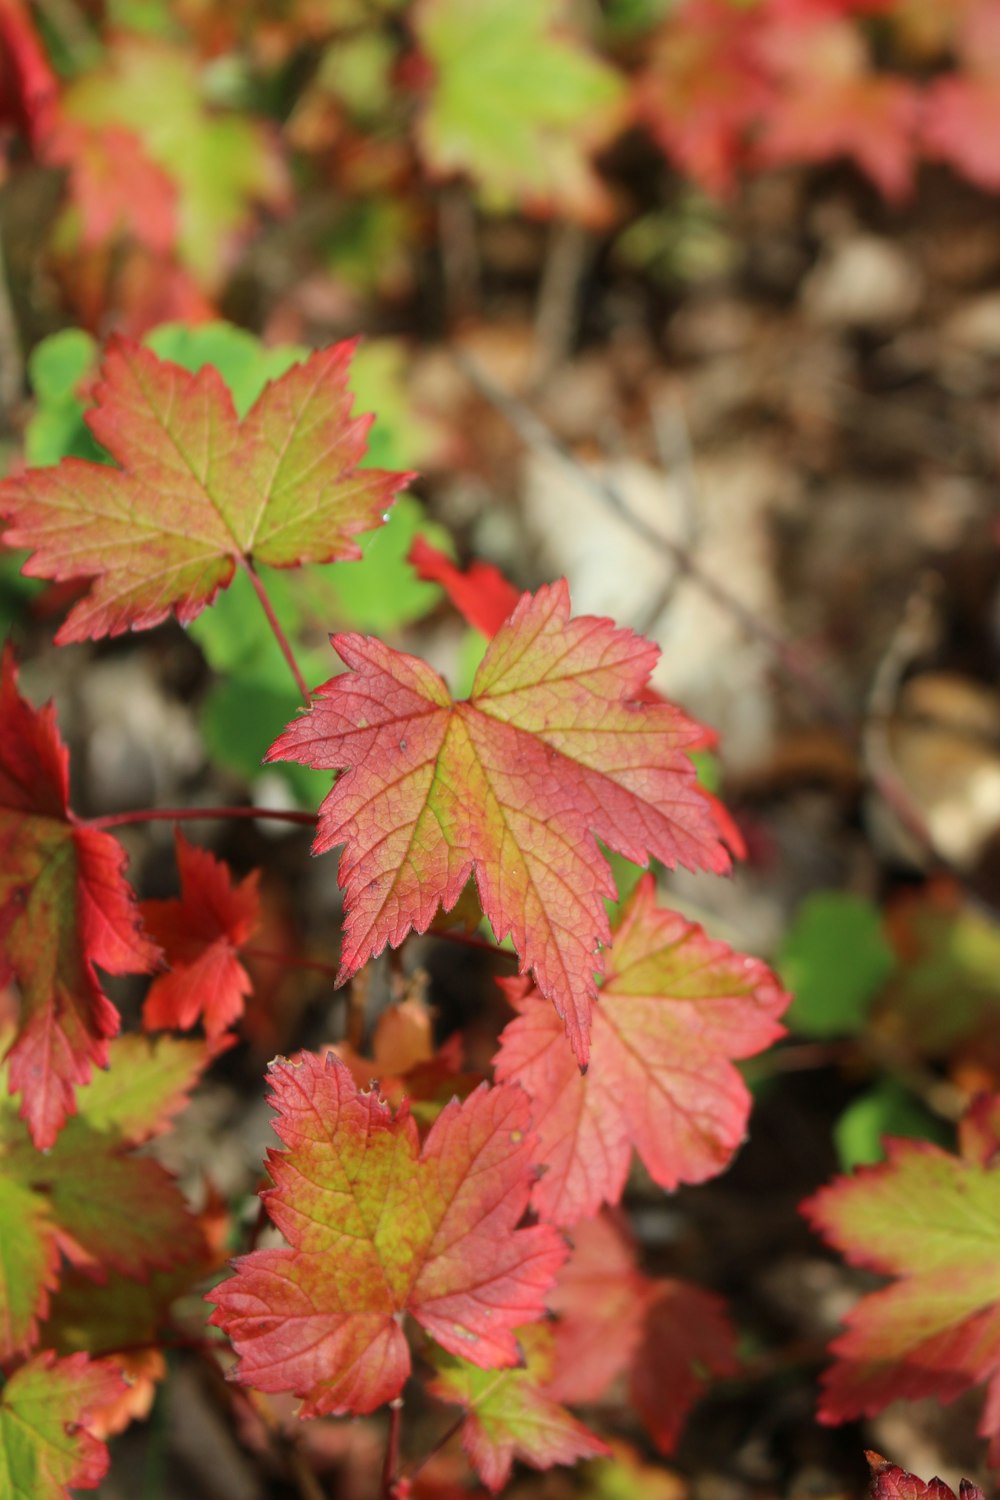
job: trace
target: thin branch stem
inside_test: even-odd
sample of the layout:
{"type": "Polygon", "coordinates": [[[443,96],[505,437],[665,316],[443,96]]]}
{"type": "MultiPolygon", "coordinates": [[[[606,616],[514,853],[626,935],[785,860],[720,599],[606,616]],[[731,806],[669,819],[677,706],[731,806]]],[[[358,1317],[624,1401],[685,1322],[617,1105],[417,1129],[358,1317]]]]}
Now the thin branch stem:
{"type": "Polygon", "coordinates": [[[395,1500],[399,1454],[401,1421],[403,1404],[402,1397],[397,1397],[389,1403],[389,1424],[382,1473],[382,1500],[395,1500]]]}
{"type": "Polygon", "coordinates": [[[311,701],[311,694],[295,656],[289,640],[278,618],[262,581],[249,559],[244,561],[243,565],[251,582],[271,629],[294,678],[304,704],[308,706],[311,701]]]}
{"type": "Polygon", "coordinates": [[[436,939],[499,955],[516,962],[517,955],[482,937],[457,930],[441,929],[432,929],[422,935],[429,939],[436,939]]]}
{"type": "Polygon", "coordinates": [[[82,818],[77,821],[82,825],[95,830],[106,830],[122,826],[161,821],[175,822],[186,821],[208,821],[226,819],[260,819],[282,821],[298,825],[315,827],[316,815],[304,811],[266,808],[251,806],[211,806],[138,809],[91,818],[82,818]]]}
{"type": "Polygon", "coordinates": [[[335,978],[339,971],[337,966],[320,961],[307,959],[283,953],[252,947],[243,946],[239,949],[242,956],[249,958],[316,972],[335,978]]]}
{"type": "Polygon", "coordinates": [[[615,483],[580,463],[544,422],[518,398],[497,386],[476,361],[460,348],[453,348],[451,356],[469,381],[510,424],[528,449],[554,457],[591,490],[604,506],[623,521],[641,539],[671,559],[680,572],[696,583],[703,593],[738,622],[747,635],[765,645],[784,675],[794,683],[823,719],[836,725],[853,743],[857,732],[831,693],[810,671],[797,648],[757,616],[747,605],[699,564],[685,545],[669,538],[632,510],[615,483]]]}

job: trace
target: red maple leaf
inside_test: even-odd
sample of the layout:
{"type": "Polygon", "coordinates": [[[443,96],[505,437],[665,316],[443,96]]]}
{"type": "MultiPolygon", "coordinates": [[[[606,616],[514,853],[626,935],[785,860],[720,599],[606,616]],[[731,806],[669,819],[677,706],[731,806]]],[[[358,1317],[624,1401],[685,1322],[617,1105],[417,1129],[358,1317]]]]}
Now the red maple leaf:
{"type": "Polygon", "coordinates": [[[746,134],[768,108],[774,88],[753,47],[760,23],[759,7],[736,8],[724,0],[692,0],[671,12],[654,41],[649,67],[637,79],[636,98],[639,111],[662,150],[709,192],[722,195],[732,191],[739,170],[746,162],[746,134]]]}
{"type": "Polygon", "coordinates": [[[67,167],[71,197],[80,218],[80,244],[85,251],[96,248],[126,232],[154,254],[165,255],[173,249],[177,230],[177,188],[167,173],[147,156],[137,135],[116,125],[99,128],[62,118],[48,138],[45,149],[46,161],[67,167]]]}
{"type": "Polygon", "coordinates": [[[866,46],[856,25],[818,11],[771,23],[755,39],[761,64],[776,82],[777,91],[762,117],[755,152],[762,165],[825,161],[843,156],[853,159],[889,199],[900,199],[911,188],[918,112],[918,93],[905,79],[871,71],[866,46]]]}
{"type": "Polygon", "coordinates": [[[265,1392],[290,1391],[304,1399],[303,1415],[370,1411],[399,1394],[411,1364],[399,1314],[408,1311],[445,1349],[483,1368],[514,1367],[520,1358],[512,1330],[543,1315],[544,1299],[567,1252],[559,1235],[547,1226],[516,1228],[527,1204],[533,1173],[528,1101],[519,1088],[482,1086],[463,1102],[451,1101],[432,1126],[422,1149],[414,1120],[405,1105],[394,1113],[374,1092],[360,1092],[340,1059],[303,1053],[271,1065],[271,1083],[278,1116],[274,1126],[289,1150],[268,1155],[273,1187],[263,1195],[270,1216],[292,1247],[255,1251],[235,1262],[235,1274],[212,1292],[213,1322],[225,1330],[240,1356],[238,1379],[265,1392]]]}
{"type": "Polygon", "coordinates": [[[674,1448],[686,1417],[711,1375],[726,1376],[736,1372],[735,1338],[721,1301],[710,1292],[681,1280],[648,1278],[636,1267],[633,1249],[606,1216],[583,1222],[573,1230],[573,1255],[560,1274],[549,1305],[556,1314],[554,1371],[544,1390],[551,1399],[573,1403],[599,1401],[618,1376],[628,1374],[631,1399],[660,1450],[666,1453],[674,1448]]]}
{"type": "Polygon", "coordinates": [[[445,553],[434,547],[423,536],[418,536],[411,546],[407,559],[422,580],[437,583],[445,590],[451,602],[468,624],[491,638],[516,608],[520,596],[514,585],[492,564],[475,560],[463,571],[445,553]]]}
{"type": "Polygon", "coordinates": [[[973,183],[990,192],[1000,189],[1000,171],[995,144],[1000,122],[1000,7],[995,0],[966,0],[961,9],[954,43],[961,65],[960,70],[932,81],[925,92],[922,120],[922,143],[927,156],[946,161],[973,183]]]}
{"type": "Polygon", "coordinates": [[[181,882],[181,899],[142,902],[141,911],[145,927],[162,948],[171,972],[153,980],[142,1011],[146,1029],[179,1027],[186,1030],[202,1019],[208,1037],[220,1036],[241,1014],[252,983],[238,956],[238,950],[253,934],[259,917],[258,872],[254,871],[236,886],[227,865],[205,850],[193,846],[178,829],[175,835],[176,858],[181,882]]]}
{"type": "Polygon", "coordinates": [[[894,1278],[887,1287],[862,1297],[845,1319],[846,1329],[830,1346],[835,1361],[824,1377],[819,1419],[830,1424],[878,1412],[893,1399],[931,1397],[947,1402],[977,1383],[992,1382],[980,1430],[996,1438],[1000,1422],[1000,1170],[998,1163],[998,1101],[983,1096],[960,1130],[961,1156],[955,1156],[926,1141],[893,1139],[886,1142],[886,1161],[838,1179],[801,1205],[809,1221],[849,1262],[894,1278]]]}
{"type": "Polygon", "coordinates": [[[67,457],[58,467],[30,470],[0,484],[0,513],[12,522],[3,538],[7,545],[32,549],[24,570],[30,577],[93,579],[89,593],[73,608],[57,636],[59,643],[154,626],[174,611],[182,624],[193,620],[231,580],[236,568],[254,560],[277,567],[360,557],[355,535],[379,524],[395,495],[412,476],[361,467],[371,418],[352,417],[347,378],[354,342],[348,341],[317,352],[268,385],[243,421],[238,420],[229,389],[211,364],[192,374],[122,337],[110,341],[86,422],[120,467],[67,457]]]}
{"type": "Polygon", "coordinates": [[[532,1204],[542,1219],[569,1225],[620,1199],[634,1146],[654,1180],[665,1188],[704,1180],[722,1170],[743,1138],[751,1096],[731,1060],[755,1054],[784,1032],[777,1020],[789,1001],[766,966],[706,937],[701,928],[655,905],[655,879],[647,875],[640,880],[619,919],[593,1020],[591,1064],[585,1075],[574,1066],[550,1006],[522,979],[501,984],[519,1016],[504,1029],[495,1063],[497,1079],[516,1079],[532,1098],[541,1156],[548,1169],[533,1190],[532,1204]]]}
{"type": "Polygon", "coordinates": [[[108,1041],[119,1029],[119,1014],[101,988],[95,966],[114,974],[150,972],[159,957],[158,950],[141,932],[136,905],[124,875],[126,859],[122,846],[107,833],[78,824],[68,806],[68,754],[59,737],[52,705],[37,711],[19,695],[13,654],[8,646],[0,662],[0,982],[14,975],[21,991],[22,1011],[17,1034],[8,1054],[10,1091],[22,1095],[21,1112],[38,1147],[50,1147],[74,1105],[74,1087],[89,1080],[91,1065],[106,1066],[108,1041]]]}
{"type": "Polygon", "coordinates": [[[350,669],[319,688],[311,711],[288,726],[266,756],[344,772],[322,805],[314,853],[344,844],[339,871],[347,912],[339,979],[346,979],[382,948],[428,928],[439,906],[452,907],[474,871],[482,908],[499,939],[509,932],[522,962],[562,1016],[579,1062],[587,1061],[594,974],[602,965],[598,946],[611,938],[603,898],[615,895],[615,885],[595,838],[640,864],[653,855],[669,864],[723,870],[730,866],[712,808],[697,786],[687,751],[705,742],[703,730],[672,705],[636,702],[658,657],[656,646],[602,618],[571,618],[568,588],[562,580],[523,599],[487,648],[468,701],[454,702],[441,678],[425,663],[358,634],[334,636],[333,644],[350,669]]]}

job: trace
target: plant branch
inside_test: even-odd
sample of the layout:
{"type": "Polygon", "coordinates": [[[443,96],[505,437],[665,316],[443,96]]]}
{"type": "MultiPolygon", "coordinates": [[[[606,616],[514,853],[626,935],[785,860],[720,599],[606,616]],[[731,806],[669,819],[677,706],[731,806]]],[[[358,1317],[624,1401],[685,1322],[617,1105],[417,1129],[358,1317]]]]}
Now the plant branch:
{"type": "Polygon", "coordinates": [[[260,819],[281,821],[304,826],[315,827],[316,819],[314,814],[296,810],[261,808],[253,806],[210,806],[139,809],[91,818],[83,818],[76,820],[83,826],[98,830],[107,830],[122,826],[161,821],[179,822],[184,821],[205,821],[225,819],[260,819]]]}
{"type": "Polygon", "coordinates": [[[339,971],[337,966],[320,961],[301,958],[293,955],[261,949],[251,946],[240,947],[241,956],[253,959],[316,972],[335,978],[339,971]]]}
{"type": "Polygon", "coordinates": [[[492,406],[505,417],[528,449],[556,458],[562,464],[641,539],[669,558],[676,568],[698,586],[710,599],[737,621],[748,636],[763,643],[786,678],[792,681],[823,719],[837,726],[852,742],[857,739],[855,729],[831,693],[808,668],[796,647],[763,621],[742,600],[700,566],[687,547],[665,535],[633,511],[614,482],[580,463],[544,422],[518,398],[497,386],[476,360],[459,348],[453,348],[452,357],[467,379],[492,406]]]}
{"type": "Polygon", "coordinates": [[[243,565],[260,603],[270,627],[290,669],[304,704],[308,706],[311,701],[311,694],[295,656],[290,642],[277,616],[263,583],[250,560],[243,560],[243,565]]]}

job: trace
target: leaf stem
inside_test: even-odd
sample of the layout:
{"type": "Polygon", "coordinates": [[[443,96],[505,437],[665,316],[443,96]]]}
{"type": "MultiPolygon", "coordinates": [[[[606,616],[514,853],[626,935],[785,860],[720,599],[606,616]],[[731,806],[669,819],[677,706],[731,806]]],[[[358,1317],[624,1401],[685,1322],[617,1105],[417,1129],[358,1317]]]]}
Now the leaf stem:
{"type": "Polygon", "coordinates": [[[242,946],[239,953],[245,957],[317,972],[335,978],[339,971],[337,966],[320,961],[302,958],[284,953],[252,947],[242,946]]]}
{"type": "Polygon", "coordinates": [[[211,806],[138,809],[91,818],[77,819],[79,825],[98,830],[106,830],[122,826],[160,821],[200,821],[222,819],[267,819],[307,826],[315,826],[316,818],[314,814],[296,810],[261,808],[253,806],[211,806]]]}
{"type": "Polygon", "coordinates": [[[263,583],[249,558],[243,560],[243,565],[261,605],[270,627],[290,669],[302,698],[304,704],[308,706],[311,701],[311,694],[295,656],[289,640],[277,616],[263,583]]]}
{"type": "Polygon", "coordinates": [[[403,1404],[402,1397],[398,1396],[389,1403],[389,1424],[382,1473],[382,1500],[395,1500],[399,1454],[401,1417],[403,1404]]]}

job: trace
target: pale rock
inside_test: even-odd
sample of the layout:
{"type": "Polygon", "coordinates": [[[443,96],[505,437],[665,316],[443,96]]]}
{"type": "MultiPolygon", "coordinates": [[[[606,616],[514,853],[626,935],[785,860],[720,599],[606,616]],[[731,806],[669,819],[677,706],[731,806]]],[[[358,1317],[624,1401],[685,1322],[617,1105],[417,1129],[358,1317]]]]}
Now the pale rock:
{"type": "Polygon", "coordinates": [[[802,303],[807,316],[824,325],[879,329],[904,323],[917,312],[924,292],[923,278],[914,263],[897,245],[876,235],[860,233],[831,245],[806,279],[802,291],[802,303]]]}
{"type": "MultiPolygon", "coordinates": [[[[763,759],[771,745],[774,709],[767,682],[774,665],[766,648],[748,634],[733,612],[712,598],[697,581],[681,574],[669,555],[637,532],[595,492],[583,471],[548,455],[532,454],[527,461],[523,496],[527,523],[538,540],[546,573],[568,577],[575,613],[603,615],[646,633],[664,652],[652,679],[656,687],[721,733],[726,764],[745,766],[763,759]]],[[[758,443],[732,446],[723,453],[699,459],[691,476],[664,473],[631,459],[592,466],[593,476],[609,480],[633,514],[666,538],[678,539],[696,559],[699,569],[736,597],[759,621],[772,623],[778,611],[767,529],[781,478],[780,464],[758,443]]]]}

